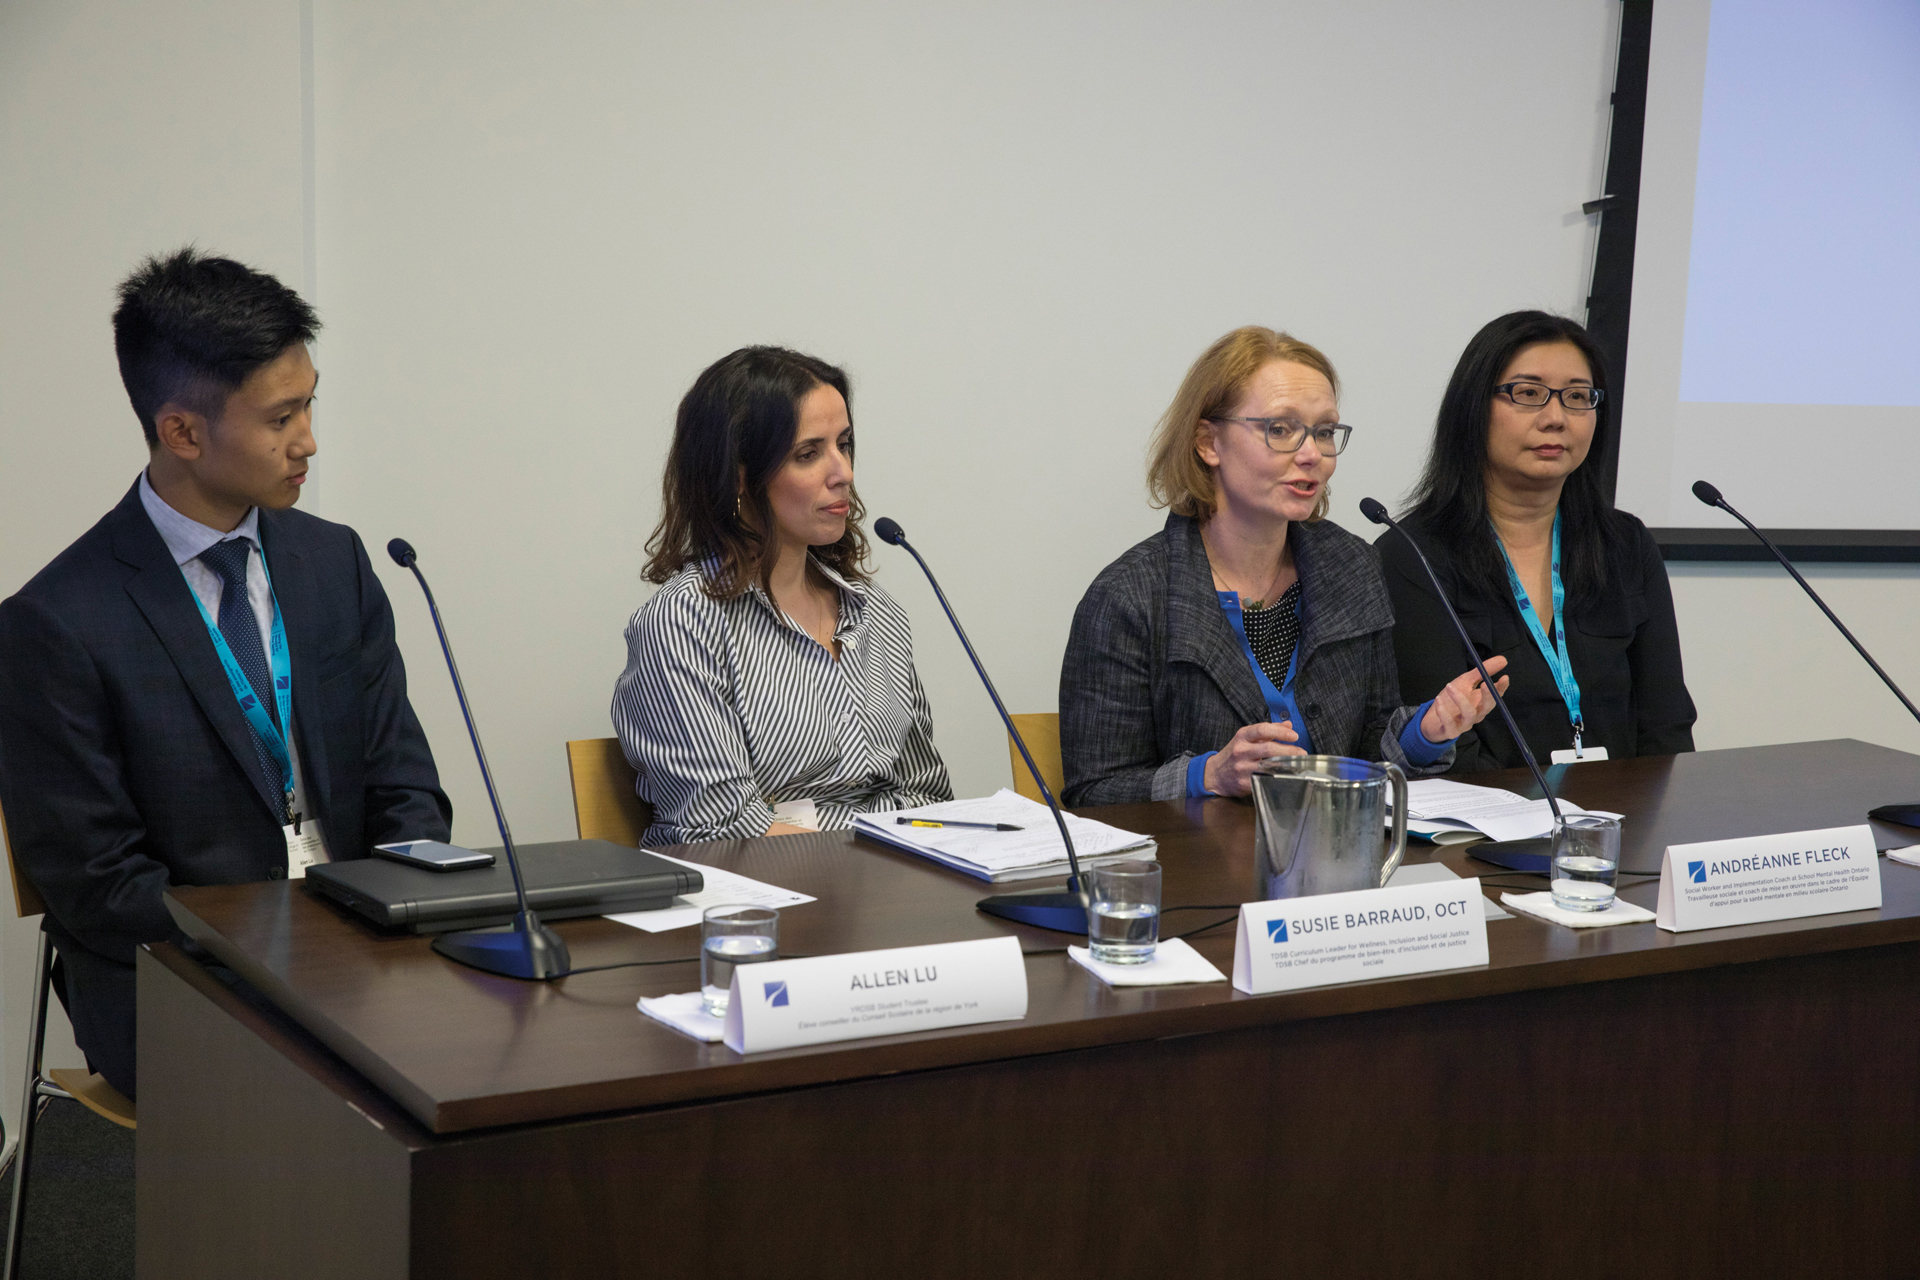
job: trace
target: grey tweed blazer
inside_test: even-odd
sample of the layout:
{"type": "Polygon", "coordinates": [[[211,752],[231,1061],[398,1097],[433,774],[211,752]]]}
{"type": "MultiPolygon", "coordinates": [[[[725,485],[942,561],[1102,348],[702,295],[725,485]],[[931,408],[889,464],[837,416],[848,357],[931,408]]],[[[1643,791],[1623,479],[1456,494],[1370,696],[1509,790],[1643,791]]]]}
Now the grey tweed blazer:
{"type": "MultiPolygon", "coordinates": [[[[1076,611],[1062,669],[1059,701],[1066,804],[1085,805],[1175,799],[1185,796],[1187,767],[1195,755],[1222,748],[1241,727],[1267,720],[1268,709],[1240,642],[1220,606],[1198,524],[1170,514],[1163,531],[1134,547],[1097,576],[1076,611]]],[[[1426,769],[1411,767],[1397,739],[1415,709],[1401,706],[1393,645],[1394,618],[1376,551],[1361,539],[1325,520],[1291,525],[1288,535],[1303,588],[1295,692],[1315,752],[1391,761],[1411,773],[1439,773],[1452,764],[1453,748],[1426,769]]]]}

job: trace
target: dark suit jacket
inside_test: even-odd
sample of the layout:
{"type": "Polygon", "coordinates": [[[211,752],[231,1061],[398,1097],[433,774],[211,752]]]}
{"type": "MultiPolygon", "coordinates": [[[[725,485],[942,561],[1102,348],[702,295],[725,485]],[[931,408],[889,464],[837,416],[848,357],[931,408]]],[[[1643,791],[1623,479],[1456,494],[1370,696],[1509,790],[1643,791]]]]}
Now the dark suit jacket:
{"type": "MultiPolygon", "coordinates": [[[[1097,577],[1076,611],[1062,669],[1059,699],[1065,804],[1088,805],[1182,798],[1187,768],[1194,755],[1222,748],[1241,727],[1268,720],[1268,709],[1244,649],[1220,606],[1198,524],[1171,514],[1162,532],[1134,547],[1097,577]]],[[[1301,624],[1293,688],[1315,752],[1391,761],[1411,773],[1443,770],[1452,756],[1422,770],[1411,767],[1397,739],[1413,711],[1401,705],[1391,642],[1393,617],[1375,553],[1366,543],[1329,521],[1292,524],[1288,533],[1302,587],[1301,624]]]]}
{"type": "MultiPolygon", "coordinates": [[[[56,941],[73,940],[112,960],[131,965],[136,944],[173,935],[161,897],[166,886],[241,883],[286,875],[279,805],[257,767],[251,738],[186,581],[140,502],[137,483],[120,504],[0,607],[0,789],[16,859],[46,900],[56,941]]],[[[308,797],[334,859],[364,858],[372,844],[410,838],[448,838],[450,811],[422,731],[410,707],[388,600],[354,531],[297,511],[262,512],[260,537],[286,628],[293,679],[293,721],[308,797]]]]}
{"type": "MultiPolygon", "coordinates": [[[[1680,649],[1669,583],[1657,544],[1640,520],[1617,511],[1628,550],[1610,565],[1606,589],[1590,599],[1570,595],[1564,604],[1568,654],[1580,686],[1586,745],[1605,745],[1611,758],[1691,751],[1695,708],[1684,682],[1680,649]]],[[[1448,547],[1439,545],[1417,513],[1402,518],[1402,524],[1420,542],[1482,658],[1506,652],[1511,680],[1506,698],[1518,726],[1543,766],[1550,752],[1571,747],[1571,726],[1565,702],[1508,586],[1464,580],[1448,547]]],[[[1423,701],[1472,664],[1417,559],[1400,536],[1389,530],[1377,541],[1396,618],[1395,643],[1403,697],[1423,701]]],[[[1524,767],[1524,758],[1498,711],[1458,739],[1455,772],[1524,767]]]]}

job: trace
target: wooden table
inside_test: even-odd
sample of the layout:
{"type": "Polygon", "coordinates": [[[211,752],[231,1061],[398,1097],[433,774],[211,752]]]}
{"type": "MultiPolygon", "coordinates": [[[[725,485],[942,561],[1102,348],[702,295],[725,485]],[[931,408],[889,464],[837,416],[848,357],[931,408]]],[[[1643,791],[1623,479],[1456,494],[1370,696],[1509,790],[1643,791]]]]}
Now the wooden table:
{"type": "MultiPolygon", "coordinates": [[[[1112,991],[1058,954],[1066,938],[980,915],[982,883],[842,833],[687,846],[670,852],[819,897],[783,913],[783,950],[815,954],[1014,934],[1029,951],[1026,1020],[743,1057],[678,1035],[638,1014],[635,999],[697,986],[692,933],[648,934],[600,919],[559,923],[577,966],[672,959],[529,985],[454,966],[416,937],[383,937],[287,882],[174,890],[170,902],[183,930],[253,984],[233,989],[166,944],[140,954],[139,1266],[141,1276],[675,1276],[742,1268],[797,1275],[1197,1274],[1458,1275],[1912,1274],[1920,1209],[1920,870],[1884,860],[1882,909],[1676,936],[1645,924],[1576,932],[1521,917],[1489,924],[1489,966],[1250,999],[1223,985],[1112,991]]],[[[1557,786],[1580,804],[1627,813],[1625,862],[1651,867],[1665,843],[1857,823],[1872,804],[1920,797],[1920,757],[1842,740],[1575,766],[1557,786]]],[[[1218,800],[1092,811],[1159,840],[1167,905],[1236,904],[1252,893],[1250,808],[1218,800]]],[[[1167,934],[1232,919],[1232,910],[1168,912],[1167,934]]],[[[1231,927],[1194,936],[1201,954],[1230,969],[1231,927]]],[[[1504,885],[1539,886],[1450,852],[1441,861],[1504,885]]],[[[1920,831],[1885,827],[1881,846],[1920,840],[1920,831]]],[[[1622,894],[1651,907],[1656,884],[1645,879],[1622,894]]],[[[1525,774],[1475,779],[1524,790],[1525,774]]]]}

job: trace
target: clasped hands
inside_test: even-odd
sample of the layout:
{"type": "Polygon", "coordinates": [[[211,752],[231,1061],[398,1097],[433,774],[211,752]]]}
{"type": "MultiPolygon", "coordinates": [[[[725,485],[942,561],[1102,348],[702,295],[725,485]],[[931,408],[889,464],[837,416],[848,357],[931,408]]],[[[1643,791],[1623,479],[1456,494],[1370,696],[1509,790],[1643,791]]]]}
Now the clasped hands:
{"type": "MultiPolygon", "coordinates": [[[[1227,796],[1249,795],[1251,776],[1262,763],[1274,757],[1305,755],[1305,751],[1297,745],[1299,735],[1290,720],[1278,724],[1269,722],[1245,726],[1206,762],[1202,783],[1209,792],[1227,796]]],[[[1429,742],[1438,743],[1452,740],[1482,720],[1495,707],[1492,695],[1484,686],[1477,669],[1469,669],[1442,688],[1420,721],[1420,731],[1429,742]]],[[[1508,662],[1503,655],[1484,660],[1489,675],[1496,675],[1508,662]]],[[[1496,684],[1503,695],[1508,686],[1509,677],[1499,676],[1496,684]]]]}

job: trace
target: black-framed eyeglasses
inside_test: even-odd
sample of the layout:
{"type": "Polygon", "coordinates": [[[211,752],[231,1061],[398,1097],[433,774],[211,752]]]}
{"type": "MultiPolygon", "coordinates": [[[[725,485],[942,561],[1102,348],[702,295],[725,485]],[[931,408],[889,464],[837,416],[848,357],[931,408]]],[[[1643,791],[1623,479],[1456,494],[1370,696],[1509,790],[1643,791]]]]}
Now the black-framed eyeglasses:
{"type": "Polygon", "coordinates": [[[1515,405],[1530,408],[1543,408],[1555,397],[1559,397],[1564,408],[1570,412],[1585,412],[1593,410],[1604,398],[1604,391],[1595,387],[1574,385],[1558,389],[1551,388],[1539,383],[1527,381],[1516,381],[1496,386],[1494,392],[1505,395],[1515,405]]]}
{"type": "Polygon", "coordinates": [[[1215,422],[1242,422],[1260,429],[1270,450],[1282,453],[1291,453],[1299,450],[1311,433],[1317,449],[1322,454],[1337,455],[1344,449],[1354,428],[1345,424],[1323,424],[1311,428],[1293,419],[1258,417],[1211,418],[1215,422]]]}

